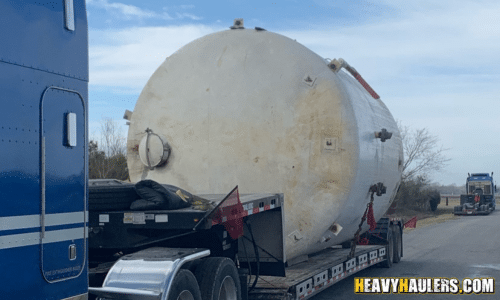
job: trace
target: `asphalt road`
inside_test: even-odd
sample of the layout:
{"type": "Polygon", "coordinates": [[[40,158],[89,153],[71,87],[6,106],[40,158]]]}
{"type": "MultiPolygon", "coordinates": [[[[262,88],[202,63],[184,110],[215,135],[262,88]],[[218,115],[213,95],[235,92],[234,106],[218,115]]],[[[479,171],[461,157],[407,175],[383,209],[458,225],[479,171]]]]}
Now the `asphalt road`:
{"type": "Polygon", "coordinates": [[[351,299],[405,299],[412,297],[423,299],[455,299],[460,298],[500,299],[500,211],[498,210],[487,216],[465,216],[442,223],[415,229],[404,233],[404,256],[401,262],[388,269],[374,267],[360,272],[340,282],[315,296],[312,300],[351,299]],[[495,278],[495,295],[445,295],[441,294],[411,295],[394,294],[386,295],[364,295],[354,294],[354,277],[446,277],[457,278],[461,283],[464,278],[491,277],[495,278]]]}

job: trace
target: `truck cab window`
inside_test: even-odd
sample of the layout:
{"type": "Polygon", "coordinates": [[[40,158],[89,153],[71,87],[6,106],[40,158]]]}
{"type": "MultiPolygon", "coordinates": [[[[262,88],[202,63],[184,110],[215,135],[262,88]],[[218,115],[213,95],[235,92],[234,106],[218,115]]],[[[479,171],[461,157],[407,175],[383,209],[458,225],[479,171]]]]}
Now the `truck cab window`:
{"type": "Polygon", "coordinates": [[[484,194],[491,194],[491,186],[489,185],[485,185],[483,190],[484,192],[484,194]]]}

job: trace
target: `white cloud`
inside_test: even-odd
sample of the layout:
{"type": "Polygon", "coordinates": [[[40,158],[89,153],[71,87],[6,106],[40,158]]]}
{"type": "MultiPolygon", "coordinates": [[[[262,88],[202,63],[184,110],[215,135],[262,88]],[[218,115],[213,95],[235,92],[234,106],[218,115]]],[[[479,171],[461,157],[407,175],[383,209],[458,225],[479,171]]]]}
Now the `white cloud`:
{"type": "MultiPolygon", "coordinates": [[[[130,20],[131,19],[159,19],[168,20],[183,19],[187,18],[193,20],[201,20],[202,18],[195,15],[191,13],[180,12],[176,12],[174,18],[167,11],[169,10],[168,6],[163,8],[163,12],[159,13],[155,11],[144,9],[137,6],[122,3],[118,2],[111,2],[108,0],[87,0],[88,5],[103,9],[119,17],[130,20]]],[[[174,8],[185,10],[194,8],[194,5],[183,5],[174,8]]]]}
{"type": "MultiPolygon", "coordinates": [[[[402,77],[428,76],[450,73],[454,76],[457,72],[476,73],[488,77],[500,67],[497,55],[500,51],[500,39],[494,37],[500,36],[500,22],[495,22],[495,16],[500,15],[500,3],[490,2],[482,5],[461,1],[458,6],[448,2],[418,1],[416,5],[404,9],[404,16],[377,23],[344,28],[329,28],[325,30],[285,31],[279,32],[298,41],[324,57],[335,58],[342,57],[355,66],[366,78],[382,83],[389,79],[398,81],[402,77]],[[422,9],[432,7],[431,12],[422,9]]],[[[217,28],[199,25],[190,26],[140,27],[107,31],[91,30],[91,76],[92,84],[117,85],[129,86],[136,85],[138,77],[149,76],[165,57],[194,39],[222,28],[217,28]]],[[[135,8],[127,8],[128,13],[143,17],[152,13],[147,11],[139,11],[135,8]]],[[[176,17],[200,18],[186,13],[176,13],[176,17]]],[[[386,5],[400,6],[400,1],[385,0],[386,5]]],[[[91,2],[110,3],[106,0],[95,0],[91,2]]]]}
{"type": "Polygon", "coordinates": [[[318,31],[282,32],[286,35],[311,48],[319,54],[326,57],[344,57],[348,61],[354,59],[368,70],[370,76],[380,76],[381,67],[393,75],[403,71],[407,73],[407,67],[435,66],[443,66],[467,68],[474,68],[481,64],[490,64],[495,55],[500,52],[500,39],[491,37],[500,37],[500,22],[494,21],[494,16],[500,15],[500,2],[496,5],[480,6],[470,3],[460,6],[450,5],[447,10],[437,10],[429,12],[407,12],[404,18],[391,19],[378,23],[345,28],[331,28],[327,30],[318,31]]]}
{"type": "MultiPolygon", "coordinates": [[[[500,81],[500,61],[497,57],[500,52],[500,22],[495,21],[494,16],[500,15],[500,2],[452,2],[418,1],[418,7],[404,8],[402,16],[375,24],[368,24],[345,28],[307,31],[286,31],[281,33],[300,42],[322,56],[330,58],[344,58],[356,68],[388,104],[395,116],[405,120],[419,116],[416,126],[425,127],[429,116],[429,107],[443,106],[449,107],[468,103],[474,98],[476,105],[483,106],[481,110],[484,117],[491,119],[494,113],[490,110],[485,111],[484,107],[499,107],[496,100],[500,90],[496,83],[500,81]]],[[[401,5],[399,1],[384,1],[392,6],[401,5]]]]}
{"type": "Polygon", "coordinates": [[[177,11],[176,15],[178,19],[181,19],[188,18],[192,20],[200,20],[203,18],[193,15],[195,14],[185,13],[178,13],[177,11]]]}
{"type": "Polygon", "coordinates": [[[134,88],[140,91],[152,74],[167,57],[192,40],[221,29],[200,25],[187,25],[183,26],[157,27],[139,27],[120,30],[90,30],[90,85],[124,87],[133,92],[134,88]]]}
{"type": "Polygon", "coordinates": [[[153,11],[142,9],[136,6],[132,5],[125,4],[117,2],[111,2],[107,0],[87,0],[88,5],[97,7],[105,9],[105,10],[113,13],[118,14],[128,19],[135,17],[136,18],[155,18],[172,19],[167,13],[159,14],[153,11]]]}

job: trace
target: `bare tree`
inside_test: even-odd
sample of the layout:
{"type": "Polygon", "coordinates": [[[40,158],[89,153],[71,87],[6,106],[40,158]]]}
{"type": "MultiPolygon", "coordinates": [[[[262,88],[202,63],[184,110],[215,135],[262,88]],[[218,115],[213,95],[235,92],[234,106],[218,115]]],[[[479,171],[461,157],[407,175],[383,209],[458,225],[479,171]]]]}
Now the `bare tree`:
{"type": "Polygon", "coordinates": [[[100,137],[92,139],[89,143],[89,178],[93,179],[100,178],[114,178],[124,180],[128,178],[128,173],[126,163],[126,149],[125,140],[117,124],[110,118],[103,118],[101,122],[100,133],[100,137]]]}
{"type": "Polygon", "coordinates": [[[414,178],[418,176],[428,177],[427,175],[432,172],[441,170],[450,159],[445,158],[444,152],[448,150],[438,145],[439,140],[437,136],[432,135],[427,128],[419,129],[413,129],[398,122],[398,126],[400,131],[403,144],[405,159],[403,167],[403,180],[414,178]]]}
{"type": "Polygon", "coordinates": [[[120,154],[124,155],[126,147],[125,139],[118,127],[117,123],[110,118],[103,118],[101,122],[100,133],[100,139],[101,149],[105,152],[106,156],[111,157],[120,154]]]}
{"type": "Polygon", "coordinates": [[[440,197],[439,191],[435,187],[431,187],[428,175],[432,172],[441,170],[449,160],[445,157],[444,152],[448,150],[438,145],[439,140],[437,136],[432,135],[426,128],[420,129],[413,129],[398,122],[398,124],[403,144],[403,148],[405,156],[403,167],[402,181],[390,211],[402,209],[411,208],[422,210],[436,210],[440,197]]]}

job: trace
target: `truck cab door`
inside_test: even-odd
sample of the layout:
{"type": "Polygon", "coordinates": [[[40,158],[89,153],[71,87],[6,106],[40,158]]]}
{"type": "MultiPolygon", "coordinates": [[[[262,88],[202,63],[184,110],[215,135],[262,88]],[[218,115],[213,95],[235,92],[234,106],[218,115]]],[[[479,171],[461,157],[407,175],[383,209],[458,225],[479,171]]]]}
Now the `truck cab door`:
{"type": "Polygon", "coordinates": [[[86,222],[87,216],[86,191],[87,173],[86,160],[87,135],[85,126],[86,120],[86,110],[83,98],[78,92],[56,87],[48,87],[43,94],[40,107],[41,117],[40,127],[41,163],[41,212],[40,216],[41,228],[41,267],[43,275],[46,281],[51,282],[61,281],[80,276],[84,269],[86,261],[86,222]]]}

